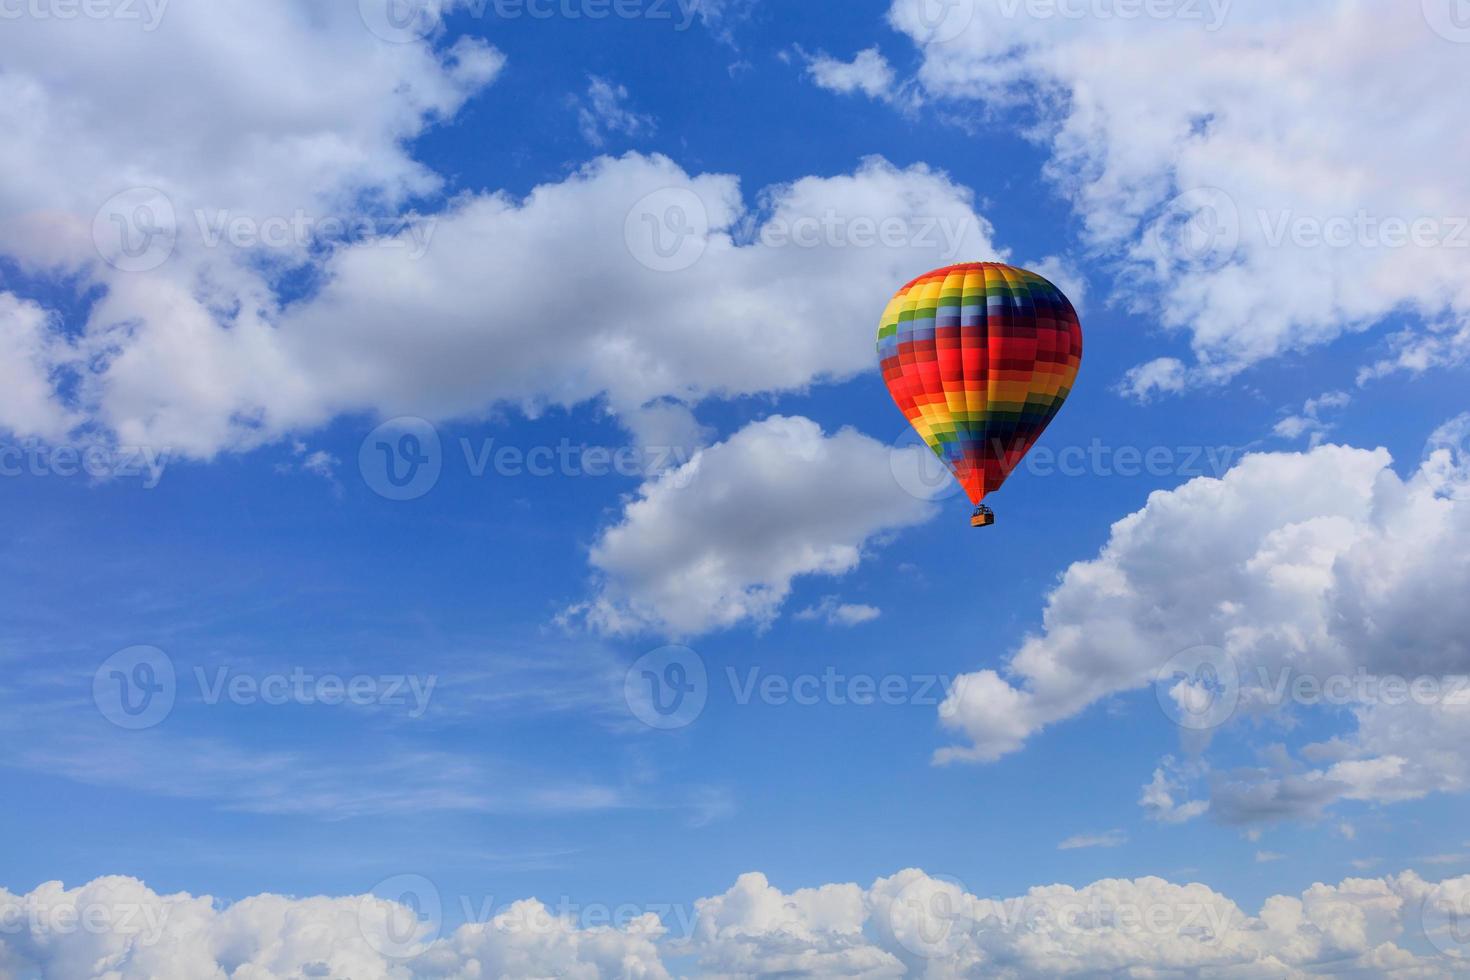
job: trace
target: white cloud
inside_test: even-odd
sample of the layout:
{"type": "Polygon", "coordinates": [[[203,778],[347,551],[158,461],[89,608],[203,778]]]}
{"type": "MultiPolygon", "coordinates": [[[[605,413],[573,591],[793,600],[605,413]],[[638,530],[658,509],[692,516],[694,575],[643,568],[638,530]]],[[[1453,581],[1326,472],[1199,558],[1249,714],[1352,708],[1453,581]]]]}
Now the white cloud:
{"type": "Polygon", "coordinates": [[[447,938],[434,940],[437,921],[421,922],[418,910],[370,896],[346,898],[295,898],[265,894],[220,907],[207,897],[156,894],[135,879],[112,876],[69,890],[54,881],[21,896],[0,890],[0,907],[7,915],[7,928],[0,938],[0,963],[15,975],[39,974],[55,980],[82,980],[103,975],[116,980],[186,980],[227,976],[265,980],[307,977],[351,977],[363,980],[409,980],[433,977],[523,976],[667,978],[655,942],[663,931],[655,916],[644,915],[620,927],[581,928],[533,900],[513,903],[487,922],[464,925],[447,938]]]}
{"type": "Polygon", "coordinates": [[[892,284],[956,256],[994,255],[986,224],[973,213],[969,192],[922,166],[901,170],[871,159],[850,176],[804,179],[771,191],[763,224],[744,208],[733,177],[688,175],[665,157],[631,156],[595,161],[566,181],[537,188],[523,203],[496,194],[468,198],[392,239],[340,248],[326,263],[321,294],[281,312],[264,284],[232,278],[222,295],[199,294],[187,284],[148,275],[119,276],[93,316],[89,343],[112,351],[83,387],[90,411],[125,443],[166,446],[195,457],[258,444],[350,412],[441,417],[483,412],[492,403],[573,405],[603,396],[618,413],[633,413],[651,401],[798,390],[816,381],[848,377],[872,367],[873,309],[881,309],[892,284]],[[643,218],[657,224],[675,215],[690,222],[689,266],[661,272],[643,218]],[[897,244],[862,237],[861,230],[886,223],[907,231],[897,244]],[[431,247],[417,260],[410,252],[432,230],[431,247]],[[555,288],[573,268],[576,288],[555,288]],[[235,311],[228,321],[217,315],[219,303],[235,311]]]}
{"type": "Polygon", "coordinates": [[[894,71],[886,59],[877,48],[873,47],[858,53],[851,62],[844,62],[823,53],[810,58],[806,71],[815,84],[830,91],[846,94],[860,91],[872,98],[887,99],[892,98],[896,77],[894,71]]]}
{"type": "Polygon", "coordinates": [[[1442,320],[1431,324],[1424,330],[1411,329],[1402,331],[1389,338],[1390,355],[1360,369],[1356,382],[1361,386],[1373,380],[1397,373],[1419,374],[1431,369],[1459,365],[1470,359],[1470,320],[1442,320]]]}
{"type": "Polygon", "coordinates": [[[1190,372],[1183,362],[1174,357],[1161,357],[1129,369],[1119,386],[1120,393],[1143,403],[1160,394],[1173,394],[1181,392],[1187,387],[1190,372]]]}
{"type": "Polygon", "coordinates": [[[58,374],[74,355],[41,306],[20,299],[9,293],[0,292],[0,427],[23,437],[57,440],[81,420],[62,404],[57,390],[58,374]]]}
{"type": "MultiPolygon", "coordinates": [[[[958,883],[910,869],[863,886],[837,883],[783,893],[758,872],[742,875],[729,890],[667,916],[619,905],[614,925],[586,925],[535,900],[483,904],[462,896],[474,920],[443,935],[441,922],[453,899],[417,875],[383,883],[385,893],[414,895],[416,907],[373,896],[296,898],[265,893],[229,904],[183,893],[160,895],[133,878],[108,876],[70,890],[52,881],[20,895],[0,889],[0,968],[17,977],[38,973],[53,980],[179,980],[226,975],[254,980],[348,976],[370,980],[520,976],[668,978],[674,958],[694,958],[696,977],[807,975],[830,977],[971,976],[1032,977],[1177,974],[1264,977],[1321,975],[1432,976],[1464,975],[1455,940],[1426,919],[1443,954],[1421,940],[1421,909],[1460,899],[1470,888],[1470,875],[1433,884],[1413,873],[1313,885],[1298,895],[1272,895],[1254,915],[1202,884],[1177,885],[1156,877],[1100,880],[1084,887],[1039,886],[1011,899],[978,898],[958,883]]],[[[587,920],[611,910],[586,906],[587,920]]]]}
{"type": "MultiPolygon", "coordinates": [[[[0,36],[0,128],[7,134],[0,156],[7,178],[0,192],[0,250],[41,265],[95,261],[92,220],[107,199],[129,187],[148,186],[166,194],[181,218],[180,230],[192,229],[194,209],[228,211],[232,217],[289,217],[297,210],[343,216],[361,210],[363,195],[391,207],[440,187],[440,178],[411,158],[404,144],[432,122],[449,116],[499,73],[505,58],[482,42],[466,40],[443,52],[423,43],[387,44],[367,30],[356,4],[307,8],[300,4],[224,0],[208,4],[167,4],[154,30],[127,18],[11,18],[0,36]],[[166,100],[169,124],[158,125],[153,111],[166,100]]],[[[196,238],[179,243],[182,251],[202,244],[196,238]]]]}
{"type": "Polygon", "coordinates": [[[796,619],[812,621],[820,620],[829,625],[838,626],[854,626],[874,620],[881,616],[881,610],[871,605],[844,603],[837,595],[823,597],[817,604],[802,610],[795,614],[796,619]]]}
{"type": "Polygon", "coordinates": [[[1127,835],[1121,830],[1116,829],[1097,834],[1082,834],[1069,837],[1060,842],[1057,846],[1057,850],[1068,850],[1094,848],[1114,848],[1122,845],[1127,842],[1127,835]]]}
{"type": "Polygon", "coordinates": [[[1306,436],[1314,447],[1322,442],[1328,432],[1335,426],[1322,417],[1325,413],[1345,408],[1351,401],[1351,396],[1346,392],[1335,391],[1325,393],[1315,398],[1307,399],[1299,413],[1285,416],[1277,422],[1272,431],[1278,437],[1293,440],[1306,436]]]}
{"type": "Polygon", "coordinates": [[[585,140],[592,146],[599,149],[606,144],[608,136],[616,134],[632,137],[651,135],[657,126],[652,116],[636,112],[628,107],[629,93],[625,86],[594,75],[589,77],[590,81],[585,98],[577,103],[579,128],[585,140]]]}
{"type": "Polygon", "coordinates": [[[1268,863],[1283,860],[1286,856],[1278,852],[1260,850],[1255,853],[1254,859],[1256,863],[1268,863]]]}
{"type": "Polygon", "coordinates": [[[1203,478],[1151,496],[1145,508],[1117,522],[1099,557],[1071,565],[1047,600],[1041,632],[1027,637],[1002,671],[984,670],[957,681],[941,717],[971,743],[941,750],[938,760],[989,760],[1017,750],[1036,731],[1075,716],[1107,696],[1145,687],[1167,673],[1175,655],[1211,643],[1222,660],[1209,669],[1239,672],[1239,714],[1290,715],[1296,676],[1306,675],[1337,702],[1298,698],[1300,710],[1338,703],[1351,710],[1357,727],[1349,736],[1303,747],[1308,768],[1281,749],[1270,751],[1261,766],[1214,773],[1157,773],[1141,803],[1163,820],[1181,816],[1175,798],[1191,777],[1209,778],[1213,812],[1231,823],[1317,814],[1337,798],[1389,802],[1470,788],[1470,688],[1457,695],[1459,678],[1470,671],[1470,624],[1462,598],[1470,589],[1470,457],[1464,444],[1470,417],[1460,417],[1432,435],[1424,462],[1406,479],[1393,472],[1387,452],[1327,445],[1310,452],[1249,455],[1221,479],[1203,478]],[[1438,678],[1437,697],[1394,697],[1382,678],[1438,678]]]}
{"type": "Polygon", "coordinates": [[[1182,823],[1202,815],[1209,809],[1209,800],[1185,800],[1176,802],[1176,797],[1184,790],[1184,780],[1181,775],[1187,776],[1188,772],[1181,773],[1181,767],[1171,758],[1166,758],[1161,766],[1155,769],[1151,780],[1144,788],[1138,803],[1150,819],[1167,824],[1182,823]]]}
{"type": "MultiPolygon", "coordinates": [[[[531,409],[603,399],[629,417],[651,402],[797,390],[871,369],[873,321],[895,282],[958,258],[1001,258],[968,190],[922,166],[899,169],[873,158],[848,175],[805,178],[770,189],[747,206],[732,175],[690,175],[663,156],[601,159],[518,200],[496,193],[466,194],[427,216],[404,210],[444,187],[441,178],[410,156],[408,144],[429,125],[448,119],[498,75],[505,57],[480,41],[386,43],[367,29],[353,5],[312,12],[233,1],[172,7],[151,33],[121,21],[18,19],[0,40],[0,123],[8,134],[0,156],[8,176],[0,194],[0,251],[35,269],[78,271],[105,290],[84,324],[65,324],[28,305],[3,334],[15,378],[0,421],[52,436],[83,421],[119,441],[205,458],[314,428],[343,413],[471,415],[503,401],[531,409]],[[284,307],[274,285],[280,272],[305,264],[321,291],[284,307]],[[169,94],[170,126],[141,140],[161,91],[169,94]],[[353,222],[354,234],[315,225],[323,217],[353,222]],[[152,241],[158,254],[124,255],[121,247],[152,241]],[[98,246],[133,271],[123,272],[98,260],[98,246]],[[103,208],[118,191],[156,189],[103,208]]],[[[600,133],[636,125],[616,84],[595,78],[588,99],[600,133]]],[[[729,23],[744,5],[700,6],[705,21],[729,23]]]]}
{"type": "Polygon", "coordinates": [[[1470,137],[1441,93],[1464,89],[1470,73],[1462,48],[1437,32],[1419,3],[1246,0],[1224,3],[1154,4],[1130,17],[1113,4],[1060,4],[986,0],[941,5],[892,0],[889,22],[919,45],[924,60],[917,78],[927,101],[968,100],[1040,114],[1034,135],[1050,149],[1049,174],[1075,205],[1090,245],[1120,261],[1120,291],[1140,312],[1189,337],[1195,361],[1186,375],[1155,368],[1126,382],[1132,390],[1158,379],[1170,387],[1222,381],[1266,358],[1323,344],[1403,313],[1420,322],[1396,353],[1368,373],[1459,361],[1470,351],[1470,283],[1462,273],[1470,247],[1470,173],[1457,163],[1470,152],[1470,137]]]}
{"type": "MultiPolygon", "coordinates": [[[[649,480],[625,507],[620,520],[601,534],[591,551],[591,563],[601,577],[596,597],[573,611],[608,633],[654,629],[677,635],[689,635],[751,622],[760,628],[776,619],[798,575],[842,576],[858,566],[866,551],[882,534],[928,520],[935,506],[904,491],[893,477],[890,447],[847,428],[829,436],[808,418],[773,416],[745,427],[723,442],[699,452],[689,463],[649,480]]],[[[903,449],[900,458],[918,450],[903,449]]]]}

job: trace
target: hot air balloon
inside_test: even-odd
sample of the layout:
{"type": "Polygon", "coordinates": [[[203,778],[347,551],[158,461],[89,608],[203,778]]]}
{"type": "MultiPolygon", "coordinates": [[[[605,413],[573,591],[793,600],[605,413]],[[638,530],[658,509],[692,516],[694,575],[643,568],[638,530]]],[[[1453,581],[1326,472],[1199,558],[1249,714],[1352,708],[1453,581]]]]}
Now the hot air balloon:
{"type": "Polygon", "coordinates": [[[1054,284],[1032,272],[1000,263],[964,263],[935,270],[908,282],[889,302],[878,329],[877,346],[883,377],[895,402],[922,439],[953,474],[976,507],[971,524],[980,528],[994,523],[994,515],[982,500],[1000,487],[1052,421],[1070,393],[1080,365],[1083,333],[1071,302],[1054,284]]]}

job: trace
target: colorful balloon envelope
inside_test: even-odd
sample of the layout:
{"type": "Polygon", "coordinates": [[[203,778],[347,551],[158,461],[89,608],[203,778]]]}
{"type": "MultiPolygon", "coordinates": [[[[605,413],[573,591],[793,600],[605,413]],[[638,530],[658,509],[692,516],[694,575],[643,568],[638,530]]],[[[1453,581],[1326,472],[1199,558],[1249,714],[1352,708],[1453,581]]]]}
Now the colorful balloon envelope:
{"type": "Polygon", "coordinates": [[[1033,272],[998,263],[966,263],[938,269],[911,281],[896,294],[883,314],[876,341],[883,377],[895,402],[927,445],[952,472],[975,506],[1000,487],[1042,434],[1070,394],[1080,365],[1083,332],[1071,303],[1055,285],[1033,272]]]}

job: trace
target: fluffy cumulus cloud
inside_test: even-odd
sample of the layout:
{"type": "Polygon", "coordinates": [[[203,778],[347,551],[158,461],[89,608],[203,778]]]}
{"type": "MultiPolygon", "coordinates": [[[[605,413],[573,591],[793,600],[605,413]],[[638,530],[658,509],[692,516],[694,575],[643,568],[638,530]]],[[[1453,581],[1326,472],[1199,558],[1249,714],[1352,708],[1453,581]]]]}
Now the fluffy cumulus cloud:
{"type": "MultiPolygon", "coordinates": [[[[1393,801],[1470,788],[1470,683],[1470,627],[1463,598],[1470,590],[1470,417],[1461,416],[1432,435],[1423,460],[1405,477],[1393,470],[1388,452],[1325,444],[1308,452],[1249,455],[1222,478],[1204,478],[1152,495],[1143,509],[1117,522],[1099,556],[1070,566],[1047,599],[1041,631],[1027,638],[1001,671],[984,670],[958,680],[941,716],[969,742],[940,751],[939,760],[990,760],[1017,750],[1039,730],[1073,717],[1104,698],[1157,683],[1161,704],[1197,736],[1244,715],[1279,719],[1321,707],[1349,710],[1357,726],[1346,735],[1302,747],[1300,759],[1276,745],[1254,767],[1195,774],[1211,782],[1215,815],[1233,822],[1316,814],[1336,799],[1393,801]]],[[[1166,821],[1198,815],[1204,808],[1181,793],[1191,774],[1161,770],[1144,792],[1144,807],[1166,821]]]]}
{"type": "Polygon", "coordinates": [[[861,51],[848,63],[821,53],[811,58],[807,67],[807,74],[817,86],[835,92],[846,94],[860,91],[871,98],[891,98],[896,78],[895,71],[876,47],[861,51]]]}
{"type": "MultiPolygon", "coordinates": [[[[692,976],[959,977],[1147,976],[1184,974],[1239,977],[1376,976],[1467,976],[1462,937],[1445,926],[1470,896],[1470,876],[1431,884],[1413,872],[1315,885],[1298,895],[1272,895],[1254,915],[1202,884],[1177,885],[1159,878],[1101,880],[1085,887],[1040,886],[1014,898],[980,899],[956,882],[909,869],[864,886],[838,883],[784,893],[759,873],[743,874],[727,892],[700,900],[679,919],[677,934],[654,913],[621,909],[614,925],[590,925],[531,900],[513,902],[442,936],[435,904],[413,908],[370,896],[348,898],[256,896],[229,905],[186,894],[159,895],[132,878],[103,878],[71,890],[53,881],[21,895],[0,890],[0,967],[9,976],[75,980],[164,980],[232,977],[253,980],[349,976],[363,980],[470,980],[483,977],[666,978],[676,974],[672,963],[693,962],[692,976]]],[[[442,901],[427,880],[416,880],[408,891],[442,901]]]]}
{"type": "Polygon", "coordinates": [[[666,978],[654,940],[664,931],[654,915],[640,917],[619,928],[583,928],[532,900],[514,903],[485,922],[463,926],[451,936],[436,940],[437,921],[421,921],[418,909],[371,897],[298,899],[263,894],[223,907],[206,897],[157,894],[134,879],[113,876],[70,890],[53,881],[20,896],[0,890],[0,910],[6,928],[0,935],[0,963],[8,976],[79,980],[104,976],[118,980],[194,980],[205,978],[268,980],[307,977],[350,977],[370,980],[499,976],[522,976],[666,978]]]}
{"type": "Polygon", "coordinates": [[[847,377],[872,367],[873,314],[891,283],[952,256],[993,253],[988,225],[974,213],[969,192],[922,165],[901,170],[875,158],[848,176],[803,179],[768,192],[763,213],[749,211],[732,176],[688,174],[664,156],[596,160],[566,181],[537,188],[522,202],[496,195],[471,197],[437,218],[431,248],[418,262],[374,243],[341,251],[328,267],[330,282],[315,300],[285,315],[272,335],[277,349],[312,381],[320,412],[367,408],[432,415],[472,412],[492,401],[571,404],[602,396],[620,413],[668,396],[690,402],[712,396],[799,389],[819,379],[847,377]]]}
{"type": "Polygon", "coordinates": [[[22,300],[10,293],[0,292],[0,427],[23,437],[57,439],[80,420],[60,403],[57,392],[58,375],[71,356],[70,344],[58,333],[45,310],[36,304],[22,300]]]}
{"type": "MultiPolygon", "coordinates": [[[[969,190],[920,164],[902,170],[874,158],[845,175],[796,179],[747,203],[734,176],[689,173],[661,155],[599,159],[518,199],[494,192],[460,194],[440,204],[445,181],[412,157],[408,143],[432,124],[450,119],[500,74],[506,58],[487,43],[434,31],[441,4],[425,4],[411,32],[373,15],[377,6],[227,3],[165,7],[157,21],[21,19],[0,36],[0,122],[8,135],[0,156],[9,177],[0,191],[0,253],[41,274],[66,273],[98,299],[75,324],[16,296],[0,304],[0,347],[9,366],[0,425],[52,439],[75,428],[197,457],[253,446],[320,425],[343,413],[467,415],[504,401],[530,409],[603,399],[637,431],[647,406],[757,392],[785,392],[871,368],[872,318],[890,284],[951,259],[1000,257],[969,190]],[[168,125],[147,123],[161,93],[168,93],[168,125]]],[[[594,134],[645,132],[651,122],[631,110],[617,84],[594,78],[582,110],[594,134]]]]}
{"type": "MultiPolygon", "coordinates": [[[[798,576],[837,576],[857,568],[866,550],[886,533],[931,518],[935,505],[904,490],[894,475],[895,466],[919,467],[918,449],[895,449],[847,428],[829,436],[813,421],[799,417],[774,416],[745,427],[723,442],[698,452],[688,463],[650,479],[591,548],[591,563],[601,576],[597,596],[574,610],[599,628],[613,633],[653,629],[676,635],[689,635],[748,622],[766,626],[778,615],[798,576]]],[[[833,602],[828,619],[850,625],[873,617],[877,610],[833,602]]]]}
{"type": "Polygon", "coordinates": [[[1450,0],[1403,3],[1357,0],[1113,3],[1078,0],[962,0],[952,3],[893,0],[888,20],[919,47],[923,62],[916,79],[927,101],[1025,108],[1039,119],[1034,132],[1051,150],[1049,173],[1076,206],[1091,245],[1119,260],[1121,294],[1192,342],[1193,364],[1172,359],[1131,375],[1125,386],[1142,395],[1226,379],[1265,358],[1318,345],[1402,313],[1415,325],[1394,338],[1390,355],[1365,369],[1365,378],[1396,370],[1417,370],[1463,358],[1470,349],[1470,284],[1462,273],[1470,250],[1470,175],[1459,163],[1470,149],[1470,138],[1443,92],[1462,90],[1470,79],[1462,28],[1450,0]]]}
{"type": "Polygon", "coordinates": [[[103,330],[113,354],[86,382],[96,416],[129,443],[167,445],[196,456],[255,443],[349,412],[446,416],[475,413],[500,400],[535,409],[605,397],[614,410],[631,416],[653,401],[800,389],[818,380],[851,376],[872,366],[872,310],[881,306],[886,285],[952,257],[993,254],[986,225],[972,210],[968,192],[920,165],[903,171],[875,159],[847,177],[804,179],[772,192],[763,221],[743,206],[734,177],[689,175],[665,157],[630,156],[593,162],[566,181],[537,188],[523,202],[496,195],[472,196],[394,236],[341,248],[325,263],[321,292],[283,311],[259,284],[247,287],[254,303],[222,319],[210,296],[185,283],[135,275],[118,281],[93,315],[94,324],[128,322],[127,331],[103,330]],[[567,269],[576,269],[576,288],[565,288],[567,269]]]}
{"type": "Polygon", "coordinates": [[[194,211],[202,208],[214,225],[232,218],[251,220],[356,213],[367,196],[388,207],[439,188],[440,179],[411,157],[403,144],[435,120],[449,117],[498,73],[505,59],[493,48],[469,39],[441,51],[426,43],[389,43],[369,30],[357,5],[260,4],[242,0],[224,0],[215,4],[128,4],[137,17],[9,17],[0,40],[0,126],[7,134],[0,158],[8,177],[0,191],[0,249],[41,266],[84,263],[98,258],[91,235],[96,217],[110,233],[111,218],[132,215],[103,208],[116,194],[149,187],[171,204],[189,246],[201,246],[194,211]]]}

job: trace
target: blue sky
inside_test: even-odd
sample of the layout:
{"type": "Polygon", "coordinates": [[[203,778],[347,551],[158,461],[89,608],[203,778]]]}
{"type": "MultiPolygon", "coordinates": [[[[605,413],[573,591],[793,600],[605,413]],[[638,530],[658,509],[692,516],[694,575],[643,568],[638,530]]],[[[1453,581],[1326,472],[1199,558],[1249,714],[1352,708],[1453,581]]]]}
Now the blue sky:
{"type": "MultiPolygon", "coordinates": [[[[222,975],[248,961],[268,975],[465,976],[466,923],[521,898],[572,907],[568,944],[520,961],[493,943],[478,955],[504,972],[640,975],[988,975],[1252,966],[1262,975],[1451,970],[1462,947],[1421,912],[1468,892],[1466,703],[1264,697],[1275,676],[1459,679],[1470,670],[1462,602],[1470,528],[1466,408],[1465,139],[1441,96],[1465,71],[1453,10],[1394,11],[1376,3],[1269,5],[1162,3],[1160,16],[1121,17],[1115,4],[812,2],[628,3],[637,16],[507,15],[493,4],[424,7],[426,37],[375,36],[375,5],[175,3],[68,20],[42,2],[10,18],[0,49],[14,191],[0,191],[1,555],[10,601],[0,631],[6,901],[60,880],[79,904],[214,899],[214,915],[312,896],[401,898],[403,876],[429,882],[444,906],[421,947],[383,961],[367,927],[274,949],[261,933],[207,953],[222,975]],[[984,258],[1049,274],[1079,306],[1087,345],[1077,389],[1032,458],[991,501],[1000,523],[979,533],[943,480],[911,493],[917,452],[876,371],[871,342],[886,296],[930,267],[984,258]],[[880,896],[911,882],[987,900],[1051,885],[1178,896],[1194,882],[1257,924],[1199,953],[1184,930],[1127,950],[1014,948],[971,921],[953,947],[908,941],[880,896]],[[641,673],[670,643],[702,671],[702,711],[668,731],[642,722],[641,673]],[[661,915],[671,934],[648,948],[625,926],[611,968],[585,947],[590,909],[624,905],[661,915]],[[694,254],[660,270],[639,223],[686,218],[693,212],[694,254]],[[1242,679],[1206,690],[1170,673],[1171,657],[1199,646],[1242,679]],[[360,704],[256,693],[295,676],[361,684],[360,704]],[[1200,734],[1170,720],[1198,694],[1231,698],[1230,719],[1200,734]],[[742,694],[744,684],[835,677],[814,704],[742,694]],[[438,468],[433,485],[391,490],[380,445],[438,468]],[[142,202],[168,231],[162,253],[122,253],[142,202]],[[896,704],[851,704],[852,679],[893,684],[896,704]],[[167,677],[157,716],[134,717],[138,684],[167,677]],[[895,245],[853,245],[856,224],[891,220],[895,245]],[[794,220],[835,226],[808,246],[783,243],[794,220]],[[1423,223],[1423,241],[1395,244],[1384,222],[1423,223]],[[259,241],[299,216],[319,233],[259,241]],[[1304,903],[1300,922],[1260,911],[1281,901],[1304,903]]],[[[32,937],[8,935],[0,963],[19,977],[93,975],[32,937]]],[[[114,934],[99,940],[128,977],[186,968],[184,955],[114,934]]]]}

